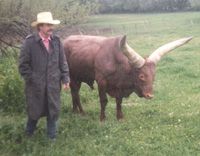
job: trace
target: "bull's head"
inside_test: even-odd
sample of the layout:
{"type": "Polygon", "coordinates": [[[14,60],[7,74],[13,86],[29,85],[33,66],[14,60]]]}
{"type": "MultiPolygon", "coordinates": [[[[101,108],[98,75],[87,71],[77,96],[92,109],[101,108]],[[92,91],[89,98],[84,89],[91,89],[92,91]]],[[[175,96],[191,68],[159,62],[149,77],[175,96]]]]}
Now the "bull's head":
{"type": "Polygon", "coordinates": [[[154,97],[153,90],[153,83],[155,75],[155,69],[156,65],[161,58],[163,56],[167,53],[177,48],[178,47],[183,45],[190,41],[192,38],[193,37],[177,40],[160,47],[156,50],[146,59],[143,58],[130,47],[126,42],[126,35],[124,35],[121,39],[119,44],[122,51],[134,68],[138,69],[137,70],[135,81],[135,91],[139,97],[143,97],[149,99],[153,98],[154,97]]]}

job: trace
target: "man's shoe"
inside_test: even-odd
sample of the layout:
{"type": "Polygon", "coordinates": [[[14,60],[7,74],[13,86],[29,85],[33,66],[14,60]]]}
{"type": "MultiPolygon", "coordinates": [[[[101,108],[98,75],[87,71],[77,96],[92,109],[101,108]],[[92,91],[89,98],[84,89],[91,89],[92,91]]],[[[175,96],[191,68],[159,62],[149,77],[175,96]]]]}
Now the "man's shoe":
{"type": "Polygon", "coordinates": [[[31,134],[26,132],[26,136],[29,138],[32,138],[34,135],[34,133],[31,134]]]}
{"type": "Polygon", "coordinates": [[[47,137],[47,140],[52,141],[56,141],[56,138],[51,138],[47,137]]]}

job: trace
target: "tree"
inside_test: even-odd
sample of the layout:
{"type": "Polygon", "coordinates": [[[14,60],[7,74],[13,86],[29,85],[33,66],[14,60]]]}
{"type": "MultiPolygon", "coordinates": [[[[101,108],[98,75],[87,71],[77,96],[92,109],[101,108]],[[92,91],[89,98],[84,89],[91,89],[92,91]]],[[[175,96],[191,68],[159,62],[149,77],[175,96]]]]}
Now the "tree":
{"type": "Polygon", "coordinates": [[[0,0],[0,45],[2,53],[5,49],[9,47],[19,48],[19,44],[21,45],[22,40],[29,34],[35,30],[29,25],[34,21],[36,21],[36,16],[39,12],[48,11],[52,12],[54,19],[59,19],[62,23],[56,27],[58,30],[62,28],[71,27],[78,24],[85,22],[91,14],[92,14],[96,11],[96,7],[95,2],[90,2],[85,0],[79,1],[81,0],[59,0],[59,4],[56,0],[14,0],[16,1],[10,0],[0,0]]]}
{"type": "Polygon", "coordinates": [[[102,13],[128,13],[155,12],[169,12],[190,10],[194,9],[196,10],[200,9],[200,1],[198,0],[122,0],[99,0],[99,12],[102,13]]]}
{"type": "Polygon", "coordinates": [[[200,9],[200,1],[198,0],[189,0],[190,5],[192,10],[197,11],[199,11],[200,9]]]}
{"type": "Polygon", "coordinates": [[[123,6],[124,10],[124,11],[132,13],[137,12],[139,12],[140,9],[139,0],[126,0],[126,3],[124,3],[124,8],[123,6]]]}

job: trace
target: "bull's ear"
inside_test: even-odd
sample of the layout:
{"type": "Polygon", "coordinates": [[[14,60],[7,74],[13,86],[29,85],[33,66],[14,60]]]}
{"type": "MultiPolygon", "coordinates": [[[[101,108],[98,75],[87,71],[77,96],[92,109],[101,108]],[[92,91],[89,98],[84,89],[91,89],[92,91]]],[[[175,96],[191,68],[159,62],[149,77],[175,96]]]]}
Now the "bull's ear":
{"type": "Polygon", "coordinates": [[[123,35],[120,40],[120,48],[124,47],[126,43],[126,35],[123,35]]]}

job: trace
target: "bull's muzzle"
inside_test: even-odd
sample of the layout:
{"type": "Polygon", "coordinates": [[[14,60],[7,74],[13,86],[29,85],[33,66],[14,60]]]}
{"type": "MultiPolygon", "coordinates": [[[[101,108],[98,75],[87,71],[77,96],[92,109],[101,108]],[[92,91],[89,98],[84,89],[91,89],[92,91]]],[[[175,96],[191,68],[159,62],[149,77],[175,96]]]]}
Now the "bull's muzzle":
{"type": "Polygon", "coordinates": [[[154,94],[148,93],[142,95],[145,97],[143,98],[150,99],[154,98],[154,94]]]}

